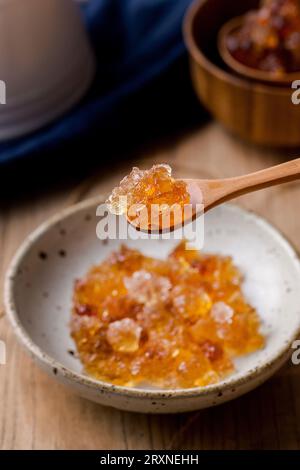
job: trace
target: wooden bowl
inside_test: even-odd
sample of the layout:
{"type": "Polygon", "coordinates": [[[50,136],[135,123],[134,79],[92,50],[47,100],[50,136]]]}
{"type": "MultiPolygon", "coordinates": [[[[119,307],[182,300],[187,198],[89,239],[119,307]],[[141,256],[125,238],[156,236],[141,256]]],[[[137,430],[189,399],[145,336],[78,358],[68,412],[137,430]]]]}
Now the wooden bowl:
{"type": "Polygon", "coordinates": [[[300,147],[300,106],[293,104],[292,98],[293,89],[289,85],[282,86],[265,83],[259,83],[249,78],[239,76],[224,65],[217,48],[217,35],[223,24],[233,18],[244,14],[248,11],[258,7],[259,0],[245,0],[241,3],[234,0],[196,0],[189,9],[186,15],[184,23],[184,37],[189,52],[191,73],[194,86],[200,100],[217,120],[221,122],[226,128],[244,139],[257,144],[278,147],[300,147]]]}
{"type": "Polygon", "coordinates": [[[246,65],[236,60],[227,47],[227,39],[230,34],[231,33],[238,30],[242,25],[244,21],[244,16],[240,16],[232,19],[225,23],[220,30],[218,36],[218,49],[221,57],[225,63],[234,71],[240,75],[257,81],[276,84],[285,84],[290,86],[293,81],[299,79],[300,75],[300,72],[286,73],[278,75],[267,71],[263,71],[246,65]]]}

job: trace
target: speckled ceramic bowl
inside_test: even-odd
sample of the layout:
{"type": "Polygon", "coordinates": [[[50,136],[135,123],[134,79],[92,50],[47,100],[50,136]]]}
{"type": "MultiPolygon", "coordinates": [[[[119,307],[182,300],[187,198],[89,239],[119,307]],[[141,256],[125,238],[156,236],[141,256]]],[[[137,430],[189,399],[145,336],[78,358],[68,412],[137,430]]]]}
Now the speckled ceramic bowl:
{"type": "MultiPolygon", "coordinates": [[[[267,339],[266,348],[236,361],[236,372],[217,385],[183,390],[166,390],[127,388],[100,382],[83,374],[81,363],[70,353],[74,347],[69,331],[72,291],[74,279],[83,275],[91,265],[100,261],[119,245],[119,239],[104,243],[96,237],[96,207],[102,200],[98,198],[75,206],[62,212],[45,223],[27,238],[16,254],[7,272],[5,284],[5,306],[8,317],[19,340],[31,355],[52,377],[68,386],[82,396],[99,403],[130,411],[157,413],[172,413],[199,409],[219,404],[242,395],[268,379],[288,358],[292,352],[291,345],[300,331],[300,305],[299,298],[300,276],[300,265],[298,257],[292,247],[270,224],[253,214],[231,205],[220,206],[207,214],[205,220],[205,251],[232,255],[235,262],[245,275],[245,293],[251,303],[257,308],[262,320],[262,327],[267,339]]],[[[138,240],[127,242],[131,246],[135,246],[147,254],[163,258],[177,242],[173,240],[138,240]]]]}

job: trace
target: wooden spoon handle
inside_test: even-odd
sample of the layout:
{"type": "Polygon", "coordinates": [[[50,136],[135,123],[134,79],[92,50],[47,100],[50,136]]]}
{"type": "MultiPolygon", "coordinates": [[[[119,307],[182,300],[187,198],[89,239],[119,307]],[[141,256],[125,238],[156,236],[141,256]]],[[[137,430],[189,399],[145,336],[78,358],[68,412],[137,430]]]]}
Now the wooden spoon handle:
{"type": "Polygon", "coordinates": [[[295,180],[300,179],[300,158],[281,164],[246,175],[232,178],[228,179],[232,184],[232,190],[236,190],[240,191],[245,190],[245,192],[255,191],[262,188],[271,186],[295,180]]]}
{"type": "Polygon", "coordinates": [[[206,193],[207,198],[203,197],[206,201],[207,209],[220,203],[234,198],[238,196],[268,187],[279,184],[295,180],[300,179],[300,158],[285,163],[245,175],[221,180],[207,180],[206,193]]]}

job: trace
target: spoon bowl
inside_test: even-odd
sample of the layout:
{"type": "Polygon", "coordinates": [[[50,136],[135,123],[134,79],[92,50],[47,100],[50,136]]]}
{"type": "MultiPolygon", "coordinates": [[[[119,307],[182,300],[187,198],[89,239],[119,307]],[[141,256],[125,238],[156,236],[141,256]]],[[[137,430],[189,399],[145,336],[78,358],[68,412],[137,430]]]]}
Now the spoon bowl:
{"type": "Polygon", "coordinates": [[[145,216],[141,215],[135,218],[131,218],[127,213],[126,217],[128,223],[135,228],[135,230],[153,235],[163,234],[175,231],[183,227],[183,225],[188,224],[195,220],[199,216],[203,215],[204,211],[202,187],[203,185],[202,180],[184,179],[183,181],[187,184],[187,188],[190,196],[190,203],[184,206],[170,206],[166,205],[166,210],[163,216],[158,212],[151,212],[150,225],[149,222],[149,215],[145,206],[143,206],[145,210],[145,216]]]}

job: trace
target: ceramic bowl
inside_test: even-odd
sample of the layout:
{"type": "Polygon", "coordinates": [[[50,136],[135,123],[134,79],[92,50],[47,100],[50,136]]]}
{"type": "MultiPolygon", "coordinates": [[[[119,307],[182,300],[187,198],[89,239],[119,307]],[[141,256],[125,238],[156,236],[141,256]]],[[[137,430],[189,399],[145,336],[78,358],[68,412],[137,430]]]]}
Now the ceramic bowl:
{"type": "Polygon", "coordinates": [[[89,87],[94,76],[95,68],[95,59],[84,26],[79,6],[72,0],[25,0],[0,0],[0,79],[6,86],[6,102],[0,106],[0,141],[17,137],[37,129],[47,124],[71,108],[82,97],[89,87]]]}
{"type": "MultiPolygon", "coordinates": [[[[96,215],[96,207],[103,201],[99,198],[85,202],[63,211],[42,225],[27,238],[14,257],[7,272],[5,283],[5,308],[13,329],[18,339],[35,361],[55,379],[63,383],[82,396],[101,404],[135,412],[166,413],[184,412],[217,405],[242,395],[265,381],[288,359],[292,351],[291,345],[299,334],[300,320],[299,288],[300,284],[300,263],[297,254],[281,234],[267,222],[256,215],[232,205],[222,205],[207,213],[204,228],[204,251],[231,255],[245,276],[244,292],[251,304],[256,307],[261,318],[263,332],[266,336],[265,348],[236,361],[236,371],[220,383],[201,388],[170,390],[127,388],[98,381],[84,374],[79,360],[69,353],[76,348],[70,336],[69,323],[74,279],[84,275],[91,265],[99,262],[121,244],[120,240],[100,241],[96,235],[96,226],[99,219],[96,215]]],[[[157,237],[153,240],[129,240],[125,242],[130,246],[134,246],[146,254],[163,258],[179,242],[175,240],[162,240],[157,237]]]]}

